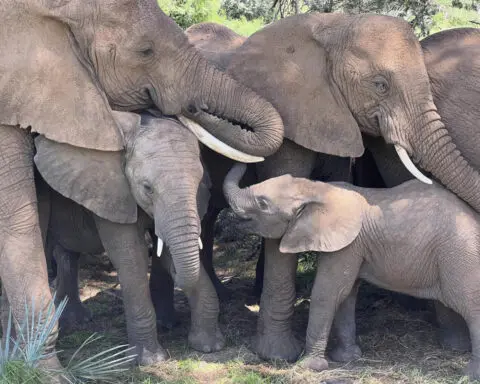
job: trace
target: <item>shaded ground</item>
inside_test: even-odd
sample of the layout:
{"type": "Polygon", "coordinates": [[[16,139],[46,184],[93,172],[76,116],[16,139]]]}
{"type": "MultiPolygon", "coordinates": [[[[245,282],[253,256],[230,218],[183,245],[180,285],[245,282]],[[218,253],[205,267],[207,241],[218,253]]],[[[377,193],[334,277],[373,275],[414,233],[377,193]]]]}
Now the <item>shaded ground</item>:
{"type": "MultiPolygon", "coordinates": [[[[367,383],[372,384],[409,383],[466,383],[460,372],[469,360],[469,354],[461,354],[442,349],[436,342],[434,326],[431,322],[431,312],[427,309],[406,311],[388,292],[374,289],[366,284],[362,286],[357,311],[359,343],[365,356],[356,362],[347,364],[331,364],[331,370],[323,373],[313,373],[294,365],[278,363],[274,364],[263,362],[248,349],[249,339],[254,333],[258,312],[252,296],[253,279],[259,240],[253,236],[241,241],[217,244],[215,258],[219,273],[233,293],[231,301],[222,305],[220,321],[223,331],[227,338],[227,346],[223,351],[212,354],[202,354],[189,349],[186,343],[189,320],[189,311],[186,299],[182,292],[178,291],[175,299],[180,325],[172,331],[159,330],[159,339],[171,356],[170,361],[152,367],[134,369],[116,382],[149,384],[232,383],[252,384],[257,383],[367,383]]],[[[94,347],[101,348],[127,343],[121,295],[115,273],[104,256],[88,259],[96,265],[81,270],[82,284],[82,299],[93,312],[94,320],[83,329],[61,337],[59,341],[59,349],[64,351],[60,356],[65,362],[76,347],[94,331],[106,336],[94,347]]],[[[294,322],[296,335],[304,341],[308,315],[308,297],[314,270],[314,257],[305,256],[300,262],[298,277],[298,297],[294,322]]],[[[87,349],[86,354],[95,352],[87,349]]]]}

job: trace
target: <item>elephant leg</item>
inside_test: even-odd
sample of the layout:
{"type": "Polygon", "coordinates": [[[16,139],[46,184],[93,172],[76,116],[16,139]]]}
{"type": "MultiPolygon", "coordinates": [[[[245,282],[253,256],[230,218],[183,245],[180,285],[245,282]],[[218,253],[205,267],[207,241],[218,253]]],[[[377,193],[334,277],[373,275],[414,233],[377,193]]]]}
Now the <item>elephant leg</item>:
{"type": "Polygon", "coordinates": [[[463,318],[457,313],[451,309],[446,307],[441,303],[435,299],[435,309],[437,322],[439,327],[437,333],[440,344],[444,347],[464,352],[466,351],[470,351],[471,345],[467,324],[463,318]]]}
{"type": "Polygon", "coordinates": [[[216,291],[210,278],[202,265],[200,269],[200,274],[199,281],[195,290],[186,293],[191,310],[191,327],[188,338],[191,347],[199,351],[207,353],[218,351],[224,347],[225,343],[225,339],[220,330],[218,323],[219,307],[219,303],[216,291]]]}
{"type": "Polygon", "coordinates": [[[261,240],[259,257],[257,261],[256,268],[255,281],[253,291],[254,296],[260,300],[263,288],[264,273],[265,265],[265,240],[263,237],[261,240]]]}
{"type": "MultiPolygon", "coordinates": [[[[324,254],[319,258],[314,285],[312,290],[306,340],[306,357],[302,365],[313,370],[320,371],[328,368],[328,363],[325,358],[325,352],[333,320],[338,309],[351,292],[355,284],[363,260],[355,254],[351,245],[339,251],[324,254]]],[[[352,301],[343,308],[351,311],[352,301]]]]}
{"type": "Polygon", "coordinates": [[[148,365],[167,359],[167,354],[159,343],[157,337],[156,319],[148,285],[148,249],[144,237],[136,224],[117,224],[95,216],[96,225],[103,245],[110,259],[117,270],[122,289],[127,325],[127,332],[130,345],[136,347],[132,352],[137,354],[137,359],[140,365],[148,365]]]}
{"type": "MultiPolygon", "coordinates": [[[[152,260],[149,285],[150,292],[155,310],[157,325],[171,330],[178,322],[176,316],[174,305],[174,282],[169,269],[169,265],[171,262],[166,259],[171,257],[167,247],[164,246],[161,257],[157,256],[155,251],[152,257],[152,260]]],[[[154,235],[154,249],[156,250],[158,238],[154,235]]]]}
{"type": "Polygon", "coordinates": [[[57,305],[66,297],[68,297],[68,301],[60,319],[60,327],[62,331],[69,331],[74,329],[79,325],[88,322],[92,319],[92,315],[89,309],[82,304],[79,294],[78,269],[79,253],[67,250],[61,245],[57,243],[53,247],[53,254],[52,258],[56,260],[57,266],[57,270],[56,295],[55,300],[57,305]]]}
{"type": "Polygon", "coordinates": [[[211,203],[208,210],[202,221],[202,230],[201,235],[203,246],[203,248],[200,252],[200,259],[207,274],[211,280],[214,286],[218,296],[221,301],[225,301],[229,299],[231,293],[219,279],[215,272],[213,264],[214,229],[216,220],[222,209],[214,206],[211,203]]]}
{"type": "Polygon", "coordinates": [[[360,358],[362,354],[360,348],[356,342],[356,329],[355,316],[356,300],[360,283],[360,281],[357,281],[347,298],[340,305],[335,315],[332,328],[333,334],[335,338],[335,343],[329,354],[332,360],[339,362],[348,362],[360,358]]]}
{"type": "MultiPolygon", "coordinates": [[[[47,268],[39,221],[36,189],[34,180],[33,143],[30,133],[25,130],[10,126],[2,126],[0,130],[0,167],[2,174],[0,181],[0,251],[0,277],[14,317],[21,325],[24,321],[26,304],[32,311],[34,304],[35,317],[46,319],[48,315],[44,312],[52,301],[52,297],[48,282],[47,268]]],[[[46,342],[46,353],[54,351],[58,331],[56,325],[46,342]]],[[[59,368],[60,364],[57,357],[54,355],[40,363],[45,366],[51,368],[59,368]]]]}
{"type": "MultiPolygon", "coordinates": [[[[297,262],[296,255],[280,253],[279,248],[280,240],[265,239],[265,261],[263,289],[260,302],[260,310],[257,331],[253,344],[255,350],[263,359],[279,359],[289,361],[296,361],[302,350],[302,346],[294,336],[291,327],[291,323],[294,310],[294,304],[296,296],[295,281],[297,262]]],[[[289,173],[294,177],[309,177],[315,164],[316,153],[308,150],[288,140],[284,140],[282,147],[274,154],[258,165],[258,174],[260,181],[273,177],[289,173]]]]}

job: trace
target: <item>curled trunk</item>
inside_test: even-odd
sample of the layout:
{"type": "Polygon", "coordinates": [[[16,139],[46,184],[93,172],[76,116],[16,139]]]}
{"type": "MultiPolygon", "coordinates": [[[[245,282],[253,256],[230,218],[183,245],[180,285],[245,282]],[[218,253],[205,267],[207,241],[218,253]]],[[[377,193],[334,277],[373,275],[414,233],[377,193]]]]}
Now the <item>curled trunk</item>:
{"type": "Polygon", "coordinates": [[[228,203],[230,205],[234,212],[241,215],[244,211],[244,208],[248,206],[249,202],[253,197],[249,189],[247,188],[242,189],[238,186],[241,180],[246,171],[246,165],[244,164],[238,163],[234,165],[225,178],[223,186],[223,190],[228,203]]]}
{"type": "Polygon", "coordinates": [[[197,92],[194,100],[183,109],[182,113],[199,124],[211,134],[227,145],[244,153],[254,156],[267,156],[272,154],[282,145],[284,130],[283,123],[279,114],[271,104],[253,91],[235,80],[211,64],[199,54],[195,52],[193,59],[189,61],[189,68],[195,68],[193,72],[183,78],[186,89],[193,87],[197,92]]]}
{"type": "Polygon", "coordinates": [[[425,170],[429,172],[444,185],[471,206],[478,212],[480,212],[480,175],[478,171],[472,167],[457,148],[435,109],[427,114],[426,118],[428,122],[424,128],[418,131],[416,136],[412,142],[415,161],[425,170]]]}

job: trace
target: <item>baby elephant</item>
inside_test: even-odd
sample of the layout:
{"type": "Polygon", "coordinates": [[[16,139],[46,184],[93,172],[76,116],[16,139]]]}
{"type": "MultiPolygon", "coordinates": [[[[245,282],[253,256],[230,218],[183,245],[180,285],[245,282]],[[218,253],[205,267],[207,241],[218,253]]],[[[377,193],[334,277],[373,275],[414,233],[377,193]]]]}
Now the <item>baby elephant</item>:
{"type": "MultiPolygon", "coordinates": [[[[326,369],[325,350],[335,314],[340,308],[343,317],[354,323],[354,302],[344,302],[354,287],[357,279],[362,278],[380,287],[422,298],[436,299],[462,316],[468,325],[472,346],[472,358],[465,372],[472,378],[480,378],[480,224],[478,215],[465,203],[440,185],[426,185],[414,179],[391,189],[372,189],[356,187],[346,183],[324,183],[283,175],[243,189],[238,188],[238,182],[242,178],[245,166],[236,164],[230,172],[224,182],[224,192],[233,210],[244,219],[245,229],[268,238],[281,238],[280,251],[287,253],[310,251],[329,252],[319,255],[317,274],[312,293],[306,341],[306,357],[304,363],[307,367],[317,370],[326,369]],[[345,312],[350,312],[350,317],[345,317],[345,312]]],[[[359,355],[361,350],[355,345],[355,328],[339,333],[340,344],[359,355]]]]}

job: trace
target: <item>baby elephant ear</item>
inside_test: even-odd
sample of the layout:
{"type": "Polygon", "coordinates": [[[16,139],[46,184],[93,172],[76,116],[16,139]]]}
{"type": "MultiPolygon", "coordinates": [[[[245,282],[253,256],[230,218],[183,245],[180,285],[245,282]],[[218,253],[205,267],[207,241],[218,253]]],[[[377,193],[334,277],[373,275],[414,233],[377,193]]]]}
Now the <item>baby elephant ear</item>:
{"type": "Polygon", "coordinates": [[[110,152],[74,147],[70,145],[54,142],[40,135],[35,139],[36,153],[34,160],[38,170],[47,183],[55,190],[64,196],[83,206],[102,218],[119,223],[133,223],[137,221],[137,204],[131,192],[129,184],[123,172],[123,151],[110,152]]]}
{"type": "Polygon", "coordinates": [[[307,204],[299,215],[291,222],[280,243],[280,251],[283,253],[296,253],[309,251],[328,252],[332,252],[337,251],[347,246],[355,240],[362,227],[363,211],[362,197],[355,192],[344,190],[340,188],[331,187],[335,189],[320,197],[324,202],[312,202],[307,204]]]}

